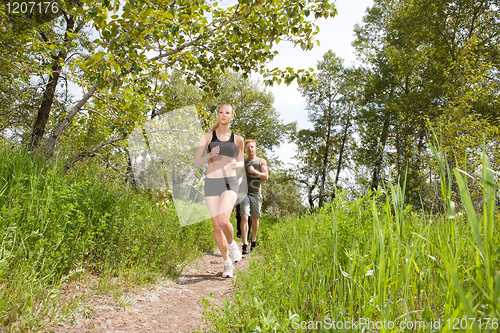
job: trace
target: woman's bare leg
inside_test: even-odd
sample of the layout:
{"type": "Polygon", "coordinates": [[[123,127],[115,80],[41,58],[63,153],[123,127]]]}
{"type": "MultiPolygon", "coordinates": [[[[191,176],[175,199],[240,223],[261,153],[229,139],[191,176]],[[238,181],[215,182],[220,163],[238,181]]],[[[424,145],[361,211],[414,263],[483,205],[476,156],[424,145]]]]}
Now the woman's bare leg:
{"type": "Polygon", "coordinates": [[[227,241],[222,230],[219,226],[218,219],[219,221],[219,217],[217,214],[221,198],[217,196],[211,196],[209,197],[205,197],[205,201],[207,205],[211,218],[214,231],[214,238],[218,248],[224,260],[228,260],[229,258],[227,245],[227,241]]]}
{"type": "Polygon", "coordinates": [[[237,194],[232,191],[226,191],[222,193],[220,203],[219,205],[218,224],[224,234],[228,244],[232,243],[234,239],[233,232],[234,232],[232,224],[230,222],[230,217],[235,203],[237,199],[237,194]]]}

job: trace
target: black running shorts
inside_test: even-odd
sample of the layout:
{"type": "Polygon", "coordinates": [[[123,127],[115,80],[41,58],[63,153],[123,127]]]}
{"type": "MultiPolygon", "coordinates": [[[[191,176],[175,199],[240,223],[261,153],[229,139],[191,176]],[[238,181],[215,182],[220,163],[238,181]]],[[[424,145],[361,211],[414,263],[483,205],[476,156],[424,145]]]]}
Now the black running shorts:
{"type": "Polygon", "coordinates": [[[205,196],[220,196],[224,192],[228,190],[234,191],[238,195],[238,180],[234,175],[233,177],[215,178],[206,178],[204,186],[205,196]]]}

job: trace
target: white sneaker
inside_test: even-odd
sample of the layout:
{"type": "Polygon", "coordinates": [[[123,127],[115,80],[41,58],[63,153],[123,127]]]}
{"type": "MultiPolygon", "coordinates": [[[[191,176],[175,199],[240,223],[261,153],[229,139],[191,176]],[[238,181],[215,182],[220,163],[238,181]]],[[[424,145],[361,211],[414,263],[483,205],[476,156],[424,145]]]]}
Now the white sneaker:
{"type": "Polygon", "coordinates": [[[224,263],[224,267],[222,275],[222,277],[227,278],[233,277],[233,265],[230,263],[224,263]]]}
{"type": "Polygon", "coordinates": [[[242,258],[242,254],[240,251],[238,246],[234,242],[235,246],[233,247],[228,244],[228,247],[229,255],[233,262],[235,262],[235,263],[241,260],[242,258]]]}

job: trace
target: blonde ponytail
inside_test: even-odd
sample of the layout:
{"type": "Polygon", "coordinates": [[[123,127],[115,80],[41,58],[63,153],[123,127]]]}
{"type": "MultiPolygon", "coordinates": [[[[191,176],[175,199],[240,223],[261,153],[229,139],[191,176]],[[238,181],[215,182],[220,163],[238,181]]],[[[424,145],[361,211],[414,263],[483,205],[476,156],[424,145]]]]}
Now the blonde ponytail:
{"type": "Polygon", "coordinates": [[[213,125],[212,126],[210,129],[210,132],[214,131],[218,128],[220,124],[219,125],[219,121],[215,121],[217,122],[213,125]]]}

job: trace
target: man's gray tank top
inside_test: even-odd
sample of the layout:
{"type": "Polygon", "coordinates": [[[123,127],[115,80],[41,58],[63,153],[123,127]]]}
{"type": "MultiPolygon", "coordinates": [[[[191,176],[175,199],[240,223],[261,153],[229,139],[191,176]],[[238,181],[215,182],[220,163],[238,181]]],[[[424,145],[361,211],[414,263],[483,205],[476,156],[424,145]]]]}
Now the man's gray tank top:
{"type": "Polygon", "coordinates": [[[248,167],[253,166],[256,171],[261,172],[261,165],[260,167],[261,158],[256,157],[255,159],[249,160],[248,158],[244,160],[245,166],[246,176],[248,187],[248,193],[249,195],[256,194],[261,194],[261,180],[257,176],[253,174],[248,172],[248,167]]]}

